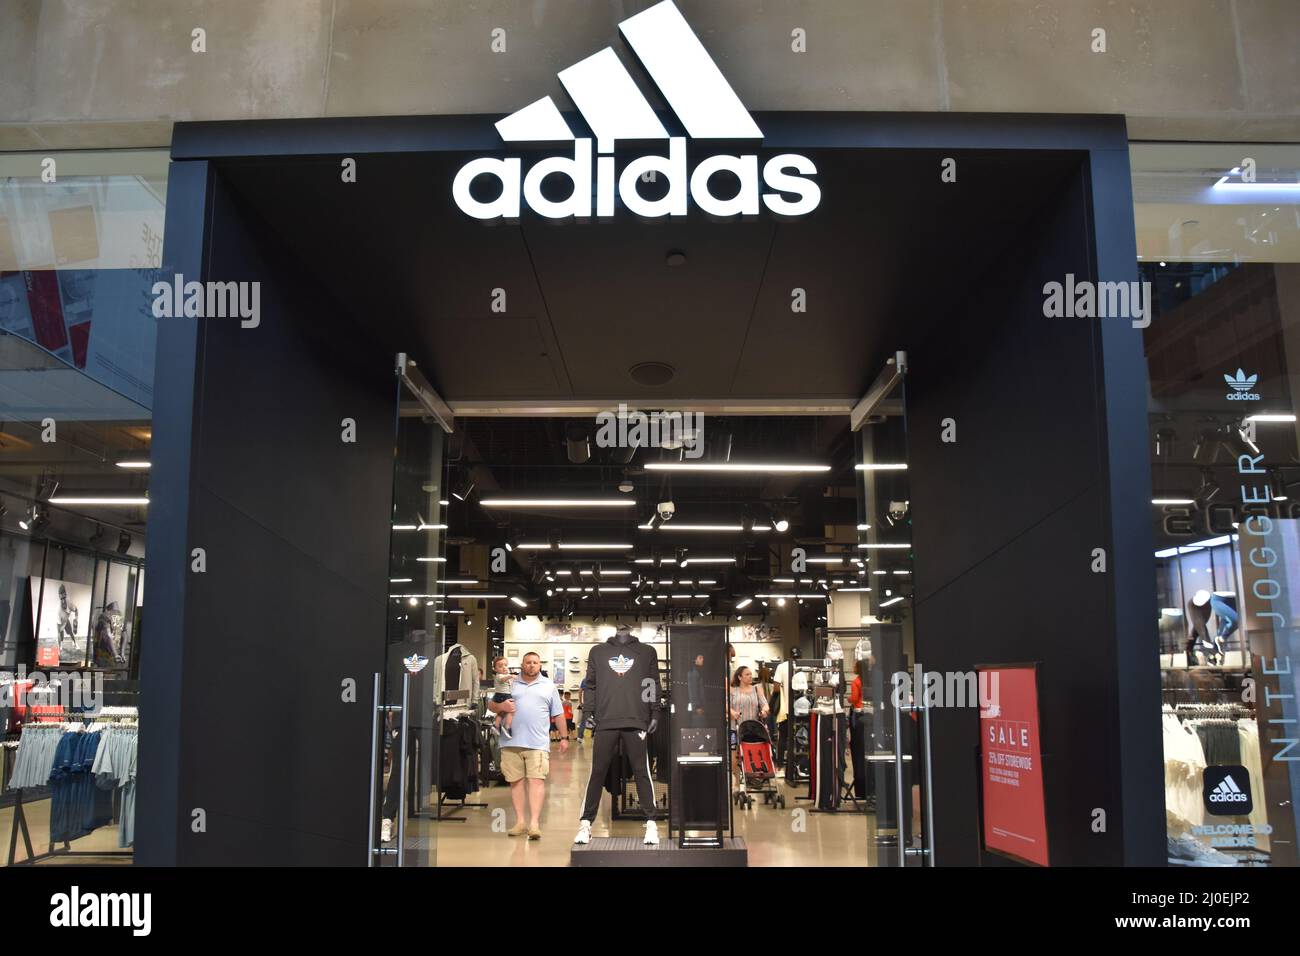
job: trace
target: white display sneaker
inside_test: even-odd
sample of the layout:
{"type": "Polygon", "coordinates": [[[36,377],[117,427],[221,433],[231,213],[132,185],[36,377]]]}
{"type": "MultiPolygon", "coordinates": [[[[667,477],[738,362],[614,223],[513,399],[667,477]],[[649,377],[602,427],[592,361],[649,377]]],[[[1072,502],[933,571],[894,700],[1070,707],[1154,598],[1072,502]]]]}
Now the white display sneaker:
{"type": "Polygon", "coordinates": [[[656,821],[652,820],[647,820],[645,824],[645,830],[642,844],[656,846],[660,843],[659,838],[656,821]]]}
{"type": "Polygon", "coordinates": [[[591,839],[591,822],[583,820],[575,837],[573,843],[576,845],[585,845],[590,843],[591,839]]]}
{"type": "Polygon", "coordinates": [[[392,820],[388,819],[383,819],[381,823],[381,842],[386,843],[390,842],[392,838],[392,820]]]}

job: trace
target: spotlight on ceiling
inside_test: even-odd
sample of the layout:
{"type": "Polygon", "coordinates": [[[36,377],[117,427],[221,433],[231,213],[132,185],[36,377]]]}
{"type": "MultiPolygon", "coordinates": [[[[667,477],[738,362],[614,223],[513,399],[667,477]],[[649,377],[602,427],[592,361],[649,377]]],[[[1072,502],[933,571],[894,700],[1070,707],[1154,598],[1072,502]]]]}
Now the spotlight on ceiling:
{"type": "Polygon", "coordinates": [[[518,545],[519,541],[519,536],[518,532],[512,530],[507,534],[504,545],[507,552],[513,552],[518,545]]]}
{"type": "Polygon", "coordinates": [[[102,547],[106,537],[103,526],[97,524],[93,533],[89,538],[89,544],[94,549],[99,551],[102,547]]]}
{"type": "Polygon", "coordinates": [[[60,486],[59,481],[49,472],[44,472],[41,476],[36,496],[39,501],[47,501],[56,494],[60,486]]]}
{"type": "Polygon", "coordinates": [[[687,257],[685,253],[679,250],[670,250],[665,258],[665,263],[670,267],[680,267],[687,263],[687,257]]]}
{"type": "Polygon", "coordinates": [[[132,542],[132,536],[123,530],[119,535],[117,550],[118,554],[126,554],[130,549],[132,542]]]}
{"type": "Polygon", "coordinates": [[[1201,484],[1194,496],[1194,503],[1198,509],[1203,510],[1221,493],[1221,489],[1215,480],[1210,469],[1205,468],[1201,470],[1201,484]]]}
{"type": "Polygon", "coordinates": [[[466,476],[461,483],[453,488],[452,494],[453,498],[462,502],[467,502],[470,498],[475,487],[475,483],[472,477],[466,476]]]}
{"type": "Polygon", "coordinates": [[[688,549],[684,548],[677,549],[676,558],[679,567],[684,568],[688,566],[688,549]]]}
{"type": "Polygon", "coordinates": [[[632,493],[634,490],[634,484],[630,476],[625,472],[618,486],[618,490],[622,493],[632,493]]]}
{"type": "Polygon", "coordinates": [[[571,423],[566,427],[565,434],[566,454],[571,464],[584,464],[590,460],[591,456],[590,441],[586,425],[578,423],[571,423]]]}
{"type": "Polygon", "coordinates": [[[772,513],[771,522],[771,527],[777,532],[782,533],[787,532],[791,524],[784,513],[774,509],[772,513]]]}

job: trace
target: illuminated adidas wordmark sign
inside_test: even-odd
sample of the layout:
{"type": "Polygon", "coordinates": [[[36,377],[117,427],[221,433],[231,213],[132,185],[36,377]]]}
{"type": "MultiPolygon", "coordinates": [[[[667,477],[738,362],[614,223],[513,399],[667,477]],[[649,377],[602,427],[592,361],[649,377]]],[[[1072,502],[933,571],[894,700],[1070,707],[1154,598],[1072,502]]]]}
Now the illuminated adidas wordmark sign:
{"type": "MultiPolygon", "coordinates": [[[[701,210],[716,216],[757,215],[762,207],[782,216],[802,216],[817,208],[821,197],[813,161],[799,154],[774,155],[759,167],[759,156],[720,154],[703,159],[688,176],[685,138],[670,136],[612,48],[608,47],[559,73],[559,79],[596,137],[594,215],[601,218],[615,215],[615,190],[625,206],[638,216],[686,216],[689,196],[701,210]],[[618,140],[668,140],[668,156],[641,156],[616,173],[613,149],[618,140]],[[710,190],[710,178],[726,170],[741,181],[738,194],[718,199],[710,190]],[[664,196],[648,200],[637,191],[638,179],[647,174],[664,175],[669,186],[664,196]]],[[[519,217],[522,204],[542,216],[555,219],[593,216],[593,141],[575,135],[549,95],[495,123],[505,142],[571,142],[573,155],[548,157],[534,164],[524,175],[521,158],[478,158],[459,169],[453,183],[453,201],[467,215],[484,220],[519,217]],[[541,194],[543,181],[552,174],[566,176],[573,186],[567,198],[552,201],[541,194]],[[496,178],[501,188],[496,199],[482,201],[471,196],[471,184],[482,175],[496,178]]],[[[665,0],[620,23],[620,30],[692,139],[761,139],[763,134],[671,0],[665,0]]]]}

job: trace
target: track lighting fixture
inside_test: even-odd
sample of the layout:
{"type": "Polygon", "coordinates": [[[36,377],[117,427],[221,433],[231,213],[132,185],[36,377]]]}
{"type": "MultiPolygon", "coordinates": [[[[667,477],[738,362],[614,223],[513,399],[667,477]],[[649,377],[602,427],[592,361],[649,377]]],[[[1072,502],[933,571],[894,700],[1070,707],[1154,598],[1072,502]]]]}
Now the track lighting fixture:
{"type": "Polygon", "coordinates": [[[468,502],[475,488],[475,483],[472,477],[467,475],[461,482],[461,483],[453,488],[452,494],[455,499],[464,502],[468,502]]]}

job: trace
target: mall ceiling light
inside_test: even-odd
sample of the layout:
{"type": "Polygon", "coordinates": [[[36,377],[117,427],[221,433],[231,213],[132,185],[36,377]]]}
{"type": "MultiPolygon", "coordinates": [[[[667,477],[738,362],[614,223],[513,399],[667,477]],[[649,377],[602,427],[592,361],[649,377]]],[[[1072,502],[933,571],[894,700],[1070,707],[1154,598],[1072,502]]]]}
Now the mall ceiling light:
{"type": "Polygon", "coordinates": [[[859,471],[890,471],[907,470],[908,467],[906,463],[859,463],[854,468],[859,471]]]}
{"type": "Polygon", "coordinates": [[[1293,414],[1275,413],[1260,413],[1245,417],[1245,421],[1250,422],[1277,423],[1293,423],[1297,421],[1297,416],[1293,414]]]}
{"type": "Polygon", "coordinates": [[[410,578],[390,578],[390,583],[412,583],[414,579],[410,578]]]}
{"type": "Polygon", "coordinates": [[[1159,498],[1153,498],[1151,503],[1154,505],[1190,505],[1195,503],[1194,499],[1188,498],[1163,497],[1159,498]]]}
{"type": "Polygon", "coordinates": [[[860,549],[906,549],[912,546],[906,543],[860,543],[856,546],[860,549]]]}
{"type": "Polygon", "coordinates": [[[143,507],[149,504],[149,497],[137,496],[57,496],[49,498],[50,504],[63,505],[104,506],[114,507],[119,506],[143,507]]]}
{"type": "Polygon", "coordinates": [[[897,603],[903,601],[905,597],[897,596],[884,601],[880,605],[881,608],[887,607],[897,603]]]}
{"type": "Polygon", "coordinates": [[[872,525],[863,523],[857,525],[857,531],[865,531],[870,529],[872,525]]]}
{"type": "Polygon", "coordinates": [[[807,563],[812,564],[841,564],[847,559],[843,556],[825,556],[821,557],[810,557],[806,559],[807,563]]]}
{"type": "Polygon", "coordinates": [[[688,566],[689,556],[688,549],[682,548],[678,549],[676,557],[678,566],[684,568],[688,566]]]}
{"type": "Polygon", "coordinates": [[[839,587],[834,590],[837,592],[869,592],[873,590],[869,587],[839,587]]]}
{"type": "Polygon", "coordinates": [[[520,607],[527,607],[527,602],[517,596],[512,595],[510,599],[513,603],[520,607]]]}
{"type": "Polygon", "coordinates": [[[752,602],[753,598],[747,597],[736,603],[735,607],[737,610],[741,610],[749,606],[752,602]]]}
{"type": "Polygon", "coordinates": [[[416,560],[423,563],[445,563],[447,559],[443,557],[432,556],[434,557],[417,557],[416,560]]]}
{"type": "Polygon", "coordinates": [[[123,469],[146,470],[151,468],[151,464],[150,460],[132,459],[130,460],[117,461],[116,466],[123,469]]]}
{"type": "Polygon", "coordinates": [[[740,473],[822,473],[831,471],[831,465],[803,463],[784,463],[662,462],[652,462],[645,465],[646,471],[674,471],[740,473]]]}
{"type": "Polygon", "coordinates": [[[437,579],[436,583],[440,584],[473,585],[480,583],[477,579],[462,579],[437,579]]]}
{"type": "Polygon", "coordinates": [[[517,508],[575,508],[630,507],[636,504],[635,499],[619,498],[484,498],[479,501],[483,507],[508,509],[517,508]]]}
{"type": "Polygon", "coordinates": [[[449,600],[464,600],[487,599],[505,599],[508,595],[501,593],[464,593],[462,594],[448,594],[444,596],[449,600]]]}

